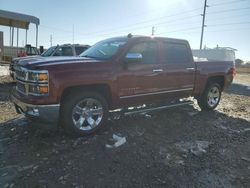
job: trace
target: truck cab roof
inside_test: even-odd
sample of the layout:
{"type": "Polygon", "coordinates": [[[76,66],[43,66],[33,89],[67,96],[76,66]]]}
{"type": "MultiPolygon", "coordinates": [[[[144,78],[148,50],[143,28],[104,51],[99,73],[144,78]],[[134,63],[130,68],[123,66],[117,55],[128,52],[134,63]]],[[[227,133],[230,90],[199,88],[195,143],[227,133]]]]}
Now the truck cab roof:
{"type": "Polygon", "coordinates": [[[183,39],[170,38],[166,37],[157,37],[153,36],[137,35],[129,35],[127,36],[123,36],[117,37],[106,39],[107,40],[111,40],[124,39],[128,38],[128,40],[144,40],[153,39],[159,41],[171,42],[175,42],[189,44],[189,42],[187,40],[183,39]]]}

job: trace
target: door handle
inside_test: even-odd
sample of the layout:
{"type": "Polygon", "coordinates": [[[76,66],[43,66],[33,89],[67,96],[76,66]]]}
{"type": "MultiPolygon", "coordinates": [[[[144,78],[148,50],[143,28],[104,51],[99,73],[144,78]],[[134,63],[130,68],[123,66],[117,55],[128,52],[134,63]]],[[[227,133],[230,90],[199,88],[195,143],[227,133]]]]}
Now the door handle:
{"type": "Polygon", "coordinates": [[[196,69],[194,68],[186,68],[186,70],[190,71],[194,71],[196,69]]]}
{"type": "Polygon", "coordinates": [[[153,72],[156,73],[163,72],[163,69],[154,69],[153,72]]]}

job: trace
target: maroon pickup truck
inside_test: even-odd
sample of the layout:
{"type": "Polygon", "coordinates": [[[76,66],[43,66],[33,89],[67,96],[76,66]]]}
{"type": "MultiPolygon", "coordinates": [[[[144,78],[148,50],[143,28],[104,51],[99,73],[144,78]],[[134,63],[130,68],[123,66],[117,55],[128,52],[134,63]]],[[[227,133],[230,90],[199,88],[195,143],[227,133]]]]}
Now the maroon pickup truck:
{"type": "Polygon", "coordinates": [[[18,113],[23,113],[31,119],[49,123],[57,122],[65,128],[68,132],[83,135],[92,133],[101,127],[105,122],[111,112],[120,109],[120,111],[129,114],[134,112],[128,110],[134,107],[135,112],[144,112],[148,110],[155,110],[184,104],[186,103],[178,100],[192,96],[197,100],[199,105],[202,110],[213,110],[219,104],[221,93],[232,81],[235,74],[234,62],[226,62],[218,61],[210,62],[206,61],[200,62],[194,62],[189,43],[185,40],[155,37],[135,36],[129,35],[126,37],[118,37],[109,39],[99,42],[81,54],[80,57],[56,57],[25,59],[19,62],[15,67],[17,84],[12,95],[12,99],[18,113]]]}

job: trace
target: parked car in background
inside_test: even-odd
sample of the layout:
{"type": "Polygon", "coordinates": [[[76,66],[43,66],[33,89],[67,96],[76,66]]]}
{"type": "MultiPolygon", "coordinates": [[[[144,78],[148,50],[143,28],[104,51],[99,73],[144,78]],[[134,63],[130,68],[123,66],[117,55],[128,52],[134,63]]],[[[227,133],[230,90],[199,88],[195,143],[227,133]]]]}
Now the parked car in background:
{"type": "Polygon", "coordinates": [[[31,56],[40,55],[40,54],[39,50],[35,47],[28,44],[27,44],[23,50],[22,49],[18,52],[17,56],[20,57],[24,57],[31,56]]]}
{"type": "Polygon", "coordinates": [[[220,101],[222,91],[231,84],[235,75],[235,69],[233,61],[211,61],[193,62],[193,56],[188,41],[185,40],[155,37],[136,36],[128,35],[128,37],[120,37],[108,39],[100,42],[96,44],[77,57],[50,58],[42,59],[36,58],[25,61],[19,61],[16,68],[16,74],[17,86],[13,92],[12,99],[18,113],[23,113],[31,119],[49,123],[60,121],[60,125],[63,125],[66,131],[74,134],[83,135],[92,133],[101,127],[108,118],[109,112],[113,110],[122,109],[121,113],[129,114],[134,113],[141,113],[150,110],[157,110],[187,104],[183,99],[192,96],[197,100],[199,105],[202,110],[212,110],[216,108],[220,101]],[[129,111],[130,107],[134,107],[135,111],[129,111]]]}
{"type": "Polygon", "coordinates": [[[50,47],[50,48],[41,54],[42,57],[55,56],[78,56],[83,52],[91,46],[87,45],[73,44],[72,44],[65,44],[63,45],[59,45],[50,47]]]}
{"type": "Polygon", "coordinates": [[[52,46],[40,55],[34,54],[33,56],[29,56],[14,58],[11,62],[9,67],[10,75],[14,80],[14,71],[15,73],[14,67],[20,60],[24,60],[31,59],[39,57],[44,58],[42,57],[60,56],[78,56],[83,52],[90,47],[89,45],[71,44],[64,44],[62,45],[52,46]],[[34,56],[35,55],[37,56],[34,56]]]}

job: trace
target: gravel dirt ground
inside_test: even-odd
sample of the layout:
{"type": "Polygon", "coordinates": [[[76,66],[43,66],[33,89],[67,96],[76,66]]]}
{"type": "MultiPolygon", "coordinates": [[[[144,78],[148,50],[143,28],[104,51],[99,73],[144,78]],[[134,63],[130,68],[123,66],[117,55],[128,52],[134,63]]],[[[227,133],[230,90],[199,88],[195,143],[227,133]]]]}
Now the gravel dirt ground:
{"type": "Polygon", "coordinates": [[[2,76],[0,83],[0,187],[105,187],[227,187],[250,187],[250,74],[238,74],[232,85],[223,94],[221,102],[214,112],[201,112],[196,104],[145,114],[139,114],[108,121],[107,125],[95,135],[79,138],[67,137],[62,130],[46,129],[37,124],[29,122],[20,115],[16,114],[13,106],[9,100],[9,91],[13,85],[7,76],[2,76]],[[104,145],[111,143],[113,133],[126,138],[126,142],[118,148],[108,148],[104,145]]]}

